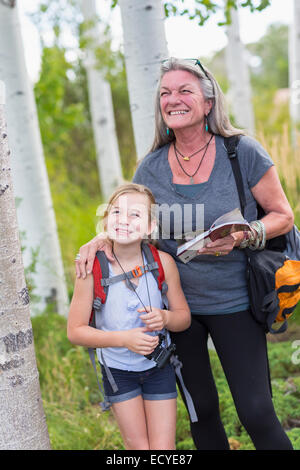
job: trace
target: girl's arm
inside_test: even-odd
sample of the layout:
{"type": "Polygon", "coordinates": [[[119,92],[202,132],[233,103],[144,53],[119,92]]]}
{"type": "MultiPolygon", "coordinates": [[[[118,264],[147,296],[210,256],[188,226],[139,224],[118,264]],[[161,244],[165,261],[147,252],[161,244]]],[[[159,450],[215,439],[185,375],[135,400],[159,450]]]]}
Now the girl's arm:
{"type": "Polygon", "coordinates": [[[147,334],[146,335],[147,327],[128,330],[118,331],[105,331],[89,326],[89,321],[91,313],[93,301],[93,289],[94,291],[93,275],[91,274],[84,279],[80,278],[76,279],[75,283],[74,292],[70,307],[67,328],[67,334],[68,338],[71,343],[87,347],[95,348],[116,347],[125,347],[140,354],[150,354],[157,345],[158,339],[147,334]]]}
{"type": "MultiPolygon", "coordinates": [[[[188,328],[191,323],[191,317],[190,310],[182,289],[178,270],[175,262],[171,255],[165,252],[158,250],[165,274],[165,279],[168,286],[167,296],[169,305],[169,310],[153,308],[151,313],[147,308],[148,313],[140,316],[141,318],[146,325],[153,330],[158,330],[165,327],[169,330],[174,332],[178,331],[182,331],[188,328]]],[[[139,311],[144,311],[144,309],[139,309],[139,311]]]]}

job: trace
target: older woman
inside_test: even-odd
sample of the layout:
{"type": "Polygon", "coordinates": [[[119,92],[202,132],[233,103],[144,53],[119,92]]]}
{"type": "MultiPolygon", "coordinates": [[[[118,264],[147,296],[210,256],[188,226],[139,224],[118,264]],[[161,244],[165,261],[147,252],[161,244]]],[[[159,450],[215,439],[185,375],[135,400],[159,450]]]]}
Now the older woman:
{"type": "MultiPolygon", "coordinates": [[[[224,137],[241,134],[238,151],[246,198],[245,218],[252,223],[251,237],[245,238],[244,232],[237,232],[211,243],[198,252],[198,256],[185,265],[176,257],[177,241],[182,235],[182,223],[173,218],[169,227],[161,226],[159,248],[173,255],[178,267],[183,289],[192,313],[192,324],[188,330],[171,335],[178,355],[183,364],[182,373],[184,383],[192,398],[198,418],[198,422],[191,422],[191,433],[197,449],[229,449],[228,442],[220,417],[218,396],[210,365],[207,344],[209,334],[212,339],[226,376],[240,420],[249,434],[256,449],[292,449],[291,443],[282,428],[274,410],[271,396],[265,332],[251,315],[245,273],[247,263],[242,249],[248,245],[261,247],[262,241],[288,232],[293,227],[293,214],[282,188],[275,168],[269,156],[259,143],[231,125],[225,110],[223,94],[211,73],[203,67],[199,60],[183,60],[171,59],[163,63],[157,94],[156,113],[156,130],[152,150],[140,163],[132,181],[148,186],[152,191],[160,207],[179,205],[192,230],[199,229],[196,225],[196,206],[202,203],[204,228],[208,229],[216,218],[239,206],[239,198],[234,177],[224,144],[224,137]],[[256,201],[267,213],[260,224],[255,223],[257,216],[256,201]],[[192,211],[184,210],[188,204],[192,211]]],[[[108,256],[110,252],[106,237],[102,234],[80,249],[81,259],[77,263],[77,275],[84,275],[86,269],[90,270],[97,249],[105,249],[108,256]]]]}

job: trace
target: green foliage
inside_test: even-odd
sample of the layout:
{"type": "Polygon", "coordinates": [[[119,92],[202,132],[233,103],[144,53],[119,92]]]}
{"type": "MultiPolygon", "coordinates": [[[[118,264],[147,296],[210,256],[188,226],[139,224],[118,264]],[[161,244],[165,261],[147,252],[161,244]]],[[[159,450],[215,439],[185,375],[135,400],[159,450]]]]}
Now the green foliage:
{"type": "MultiPolygon", "coordinates": [[[[78,22],[81,21],[82,17],[80,9],[80,4],[79,0],[46,0],[42,2],[36,2],[35,10],[33,10],[29,15],[34,24],[36,25],[41,34],[41,40],[44,44],[44,32],[54,34],[54,40],[56,45],[62,45],[64,33],[68,30],[68,34],[70,35],[76,36],[76,30],[78,22]]],[[[31,8],[33,8],[32,4],[31,8]]]]}
{"type": "MultiPolygon", "coordinates": [[[[118,428],[111,412],[102,412],[98,404],[101,399],[93,369],[86,348],[71,345],[66,336],[66,319],[56,314],[46,314],[32,318],[35,347],[43,401],[52,448],[56,450],[125,449],[118,428]]],[[[279,418],[292,442],[295,449],[300,450],[300,410],[299,406],[300,388],[299,365],[293,364],[291,358],[294,350],[291,342],[268,344],[274,404],[279,418]]],[[[242,450],[253,449],[253,444],[238,418],[230,392],[221,366],[215,351],[210,351],[211,364],[219,394],[221,415],[229,441],[233,447],[242,450]]],[[[188,415],[183,403],[179,395],[178,402],[176,444],[177,449],[195,449],[190,433],[188,415]]]]}
{"type": "MultiPolygon", "coordinates": [[[[187,6],[184,0],[175,0],[171,2],[169,1],[164,2],[165,17],[174,16],[188,16],[188,18],[192,20],[197,19],[199,25],[203,26],[208,19],[219,10],[224,11],[224,21],[217,23],[221,26],[230,23],[231,20],[230,15],[230,10],[233,8],[237,8],[240,2],[236,0],[227,0],[222,4],[209,0],[195,0],[195,6],[193,7],[187,6]]],[[[270,5],[270,0],[247,0],[240,4],[243,7],[248,7],[251,12],[264,10],[263,9],[270,5]]],[[[116,6],[118,0],[112,0],[112,7],[116,6]]]]}
{"type": "MultiPolygon", "coordinates": [[[[219,26],[231,23],[230,10],[233,8],[237,8],[240,3],[240,7],[249,8],[251,12],[260,11],[264,10],[268,6],[270,5],[270,0],[246,0],[241,3],[237,0],[225,0],[223,4],[217,3],[215,1],[207,0],[195,0],[194,7],[187,6],[185,0],[175,0],[171,1],[164,1],[163,5],[165,14],[166,17],[175,16],[188,16],[188,18],[192,20],[197,19],[199,25],[203,26],[208,19],[219,10],[224,11],[224,21],[218,23],[219,26]]],[[[118,3],[118,0],[111,0],[111,8],[115,8],[118,3]]]]}
{"type": "Polygon", "coordinates": [[[100,190],[93,137],[89,112],[85,71],[80,61],[72,64],[66,60],[64,49],[55,44],[53,47],[44,47],[43,51],[41,73],[39,82],[35,85],[35,94],[42,138],[48,174],[56,217],[66,274],[70,292],[71,292],[75,272],[73,259],[80,246],[95,235],[96,217],[96,208],[101,203],[100,190]],[[75,79],[68,78],[71,70],[75,79]]]}
{"type": "Polygon", "coordinates": [[[288,79],[288,26],[280,23],[270,24],[265,35],[258,41],[247,46],[248,50],[255,56],[259,57],[261,62],[256,73],[252,73],[252,85],[261,90],[266,90],[271,87],[273,91],[279,88],[287,88],[289,84],[288,79]]]}
{"type": "Polygon", "coordinates": [[[288,88],[288,26],[280,24],[271,24],[267,30],[266,34],[258,41],[247,46],[248,50],[252,54],[260,59],[260,66],[252,68],[251,79],[253,94],[253,103],[256,120],[256,125],[257,129],[262,129],[265,137],[281,133],[286,124],[290,127],[289,104],[287,99],[282,101],[278,100],[278,90],[288,88]]]}
{"type": "Polygon", "coordinates": [[[55,174],[58,190],[62,190],[67,180],[80,187],[85,184],[87,173],[89,176],[90,184],[86,186],[88,193],[92,197],[99,193],[99,185],[97,175],[95,171],[95,152],[88,108],[86,88],[82,86],[86,79],[84,69],[79,61],[75,66],[65,59],[65,50],[57,46],[52,47],[43,49],[42,68],[39,82],[35,85],[35,94],[44,149],[47,161],[50,177],[55,174]],[[76,78],[73,82],[67,77],[72,70],[76,78]],[[77,154],[76,165],[73,159],[77,154]]]}
{"type": "MultiPolygon", "coordinates": [[[[287,98],[280,100],[278,97],[278,90],[283,88],[288,88],[288,26],[276,23],[269,26],[264,36],[256,42],[246,45],[246,49],[252,57],[256,58],[256,64],[250,60],[250,69],[253,103],[256,125],[256,129],[261,130],[267,136],[281,133],[285,124],[289,124],[289,104],[287,98]]],[[[213,72],[221,87],[224,93],[228,91],[229,86],[225,62],[225,49],[222,49],[209,58],[203,58],[203,63],[213,72]]]]}

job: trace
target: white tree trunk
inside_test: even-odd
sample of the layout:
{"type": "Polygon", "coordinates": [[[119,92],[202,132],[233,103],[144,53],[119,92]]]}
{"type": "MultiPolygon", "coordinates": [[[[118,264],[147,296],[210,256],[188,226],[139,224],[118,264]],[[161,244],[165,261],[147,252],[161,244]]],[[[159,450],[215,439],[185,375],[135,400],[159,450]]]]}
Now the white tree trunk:
{"type": "Polygon", "coordinates": [[[162,60],[168,58],[168,52],[164,26],[164,15],[163,6],[161,0],[137,0],[119,0],[121,12],[123,29],[124,47],[128,86],[135,141],[138,159],[144,157],[149,150],[153,141],[154,135],[154,116],[155,92],[159,77],[160,64],[162,60]]]}
{"type": "Polygon", "coordinates": [[[298,0],[293,0],[293,9],[294,13],[293,18],[293,22],[290,26],[289,35],[289,75],[290,97],[290,114],[292,123],[293,131],[293,139],[295,144],[295,134],[296,125],[300,123],[300,5],[298,0]]]}
{"type": "Polygon", "coordinates": [[[37,271],[33,277],[36,288],[35,293],[40,297],[40,301],[32,304],[31,313],[37,313],[44,309],[49,301],[56,302],[58,313],[66,315],[68,310],[68,299],[55,218],[41,140],[35,102],[32,87],[27,74],[17,6],[11,7],[0,2],[0,80],[4,80],[6,87],[7,121],[12,153],[12,164],[15,192],[16,197],[21,200],[18,209],[18,223],[20,231],[25,233],[26,238],[25,243],[26,249],[23,255],[24,265],[29,266],[31,259],[31,249],[39,248],[37,271]]]}
{"type": "Polygon", "coordinates": [[[122,182],[122,170],[119,152],[115,123],[113,107],[110,84],[104,79],[103,74],[99,69],[97,71],[94,49],[101,46],[102,36],[99,25],[97,23],[97,13],[95,0],[81,0],[81,6],[86,24],[91,26],[86,30],[86,35],[88,39],[88,46],[86,52],[85,66],[87,71],[89,96],[89,100],[91,113],[99,174],[103,197],[107,200],[116,187],[122,182]]]}
{"type": "Polygon", "coordinates": [[[29,307],[29,299],[24,276],[12,182],[7,132],[5,123],[2,90],[0,86],[0,164],[1,170],[0,193],[0,211],[1,215],[0,228],[0,370],[0,449],[28,450],[45,449],[50,449],[50,444],[40,391],[38,371],[36,363],[29,307]]]}
{"type": "Polygon", "coordinates": [[[228,44],[226,48],[226,61],[227,73],[230,84],[229,98],[230,106],[236,122],[236,125],[246,129],[250,134],[254,134],[255,130],[254,117],[253,109],[251,99],[251,89],[249,71],[245,55],[245,49],[240,37],[239,18],[238,11],[233,8],[231,10],[231,23],[227,28],[228,44]]]}

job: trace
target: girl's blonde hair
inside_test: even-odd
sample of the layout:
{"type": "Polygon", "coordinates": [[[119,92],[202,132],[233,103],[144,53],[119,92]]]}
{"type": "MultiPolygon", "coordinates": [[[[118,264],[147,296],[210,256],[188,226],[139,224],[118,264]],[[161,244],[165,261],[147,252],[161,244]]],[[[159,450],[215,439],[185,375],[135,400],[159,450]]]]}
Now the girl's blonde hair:
{"type": "Polygon", "coordinates": [[[186,71],[196,76],[199,80],[204,99],[212,101],[212,107],[210,112],[207,117],[208,128],[211,133],[220,135],[224,137],[240,134],[245,134],[244,130],[236,128],[231,124],[226,107],[225,98],[221,89],[211,72],[205,68],[206,75],[196,63],[193,63],[197,61],[179,59],[171,57],[169,60],[163,62],[159,81],[156,94],[155,109],[155,134],[153,143],[150,151],[152,152],[165,145],[175,140],[175,135],[171,128],[168,135],[166,125],[163,120],[160,107],[160,87],[163,76],[168,72],[178,70],[186,71]]]}
{"type": "MultiPolygon", "coordinates": [[[[109,199],[105,210],[102,217],[102,221],[105,232],[107,228],[107,219],[110,211],[115,201],[122,195],[130,193],[136,193],[145,195],[148,199],[149,203],[149,222],[153,221],[153,220],[157,221],[155,212],[156,202],[152,192],[149,188],[141,184],[131,183],[125,183],[118,187],[113,193],[109,199]]],[[[157,246],[157,241],[151,238],[151,233],[145,241],[145,242],[149,242],[157,246]]]]}

